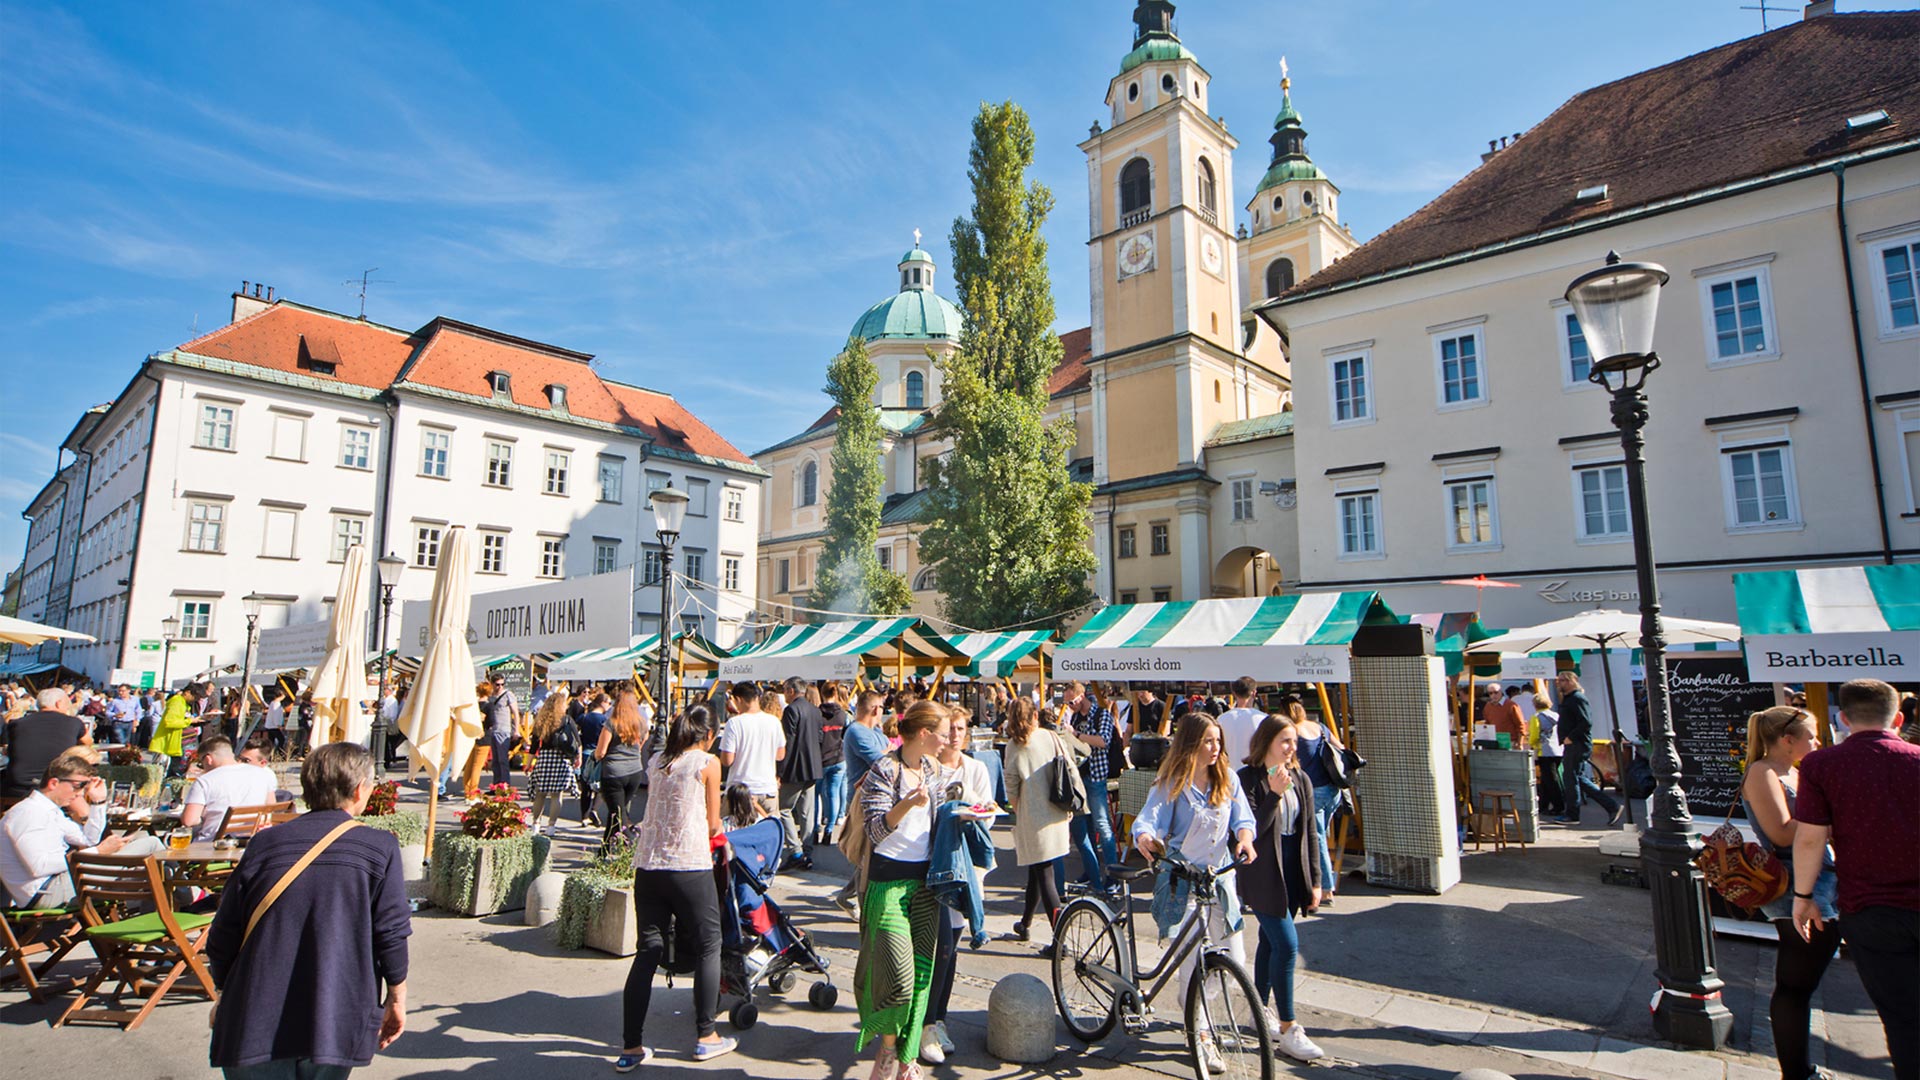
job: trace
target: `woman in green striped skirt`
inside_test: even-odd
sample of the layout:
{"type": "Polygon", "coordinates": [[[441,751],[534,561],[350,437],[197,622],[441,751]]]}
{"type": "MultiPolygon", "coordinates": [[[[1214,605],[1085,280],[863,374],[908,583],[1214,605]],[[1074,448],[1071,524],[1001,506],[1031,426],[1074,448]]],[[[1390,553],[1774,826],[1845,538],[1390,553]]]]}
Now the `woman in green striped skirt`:
{"type": "Polygon", "coordinates": [[[861,1022],[858,1050],[877,1038],[881,1042],[869,1080],[921,1080],[917,1058],[929,997],[941,910],[926,882],[929,868],[932,807],[960,777],[959,771],[942,767],[936,757],[943,739],[944,706],[925,701],[914,704],[896,723],[902,746],[875,761],[860,786],[857,805],[872,845],[868,861],[868,884],[861,910],[861,945],[854,980],[861,1022]]]}

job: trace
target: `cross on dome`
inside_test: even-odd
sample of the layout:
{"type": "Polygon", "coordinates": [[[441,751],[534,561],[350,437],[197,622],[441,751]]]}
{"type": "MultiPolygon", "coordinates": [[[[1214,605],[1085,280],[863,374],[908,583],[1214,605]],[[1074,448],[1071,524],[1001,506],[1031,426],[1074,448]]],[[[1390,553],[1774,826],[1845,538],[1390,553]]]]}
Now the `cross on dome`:
{"type": "Polygon", "coordinates": [[[1279,61],[1279,67],[1282,75],[1281,88],[1285,91],[1290,88],[1289,68],[1286,57],[1283,55],[1279,61]]]}
{"type": "Polygon", "coordinates": [[[916,227],[913,231],[914,248],[920,247],[922,233],[921,230],[916,227]]]}

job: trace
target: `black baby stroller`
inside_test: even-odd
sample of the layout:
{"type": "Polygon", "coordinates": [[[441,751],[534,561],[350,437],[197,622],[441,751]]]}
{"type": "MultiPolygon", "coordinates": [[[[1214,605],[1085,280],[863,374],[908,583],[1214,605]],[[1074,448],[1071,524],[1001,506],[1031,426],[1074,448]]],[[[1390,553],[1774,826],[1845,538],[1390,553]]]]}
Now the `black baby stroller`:
{"type": "Polygon", "coordinates": [[[816,1010],[829,1010],[837,1003],[838,991],[829,974],[830,962],[815,947],[809,936],[789,919],[769,893],[770,881],[783,853],[783,836],[779,820],[770,818],[726,834],[734,854],[718,871],[722,915],[721,996],[739,1000],[729,1010],[729,1020],[738,1031],[753,1027],[758,1020],[758,1007],[753,1000],[754,991],[763,985],[774,995],[784,995],[794,988],[802,971],[823,977],[809,988],[808,1001],[816,1010]]]}

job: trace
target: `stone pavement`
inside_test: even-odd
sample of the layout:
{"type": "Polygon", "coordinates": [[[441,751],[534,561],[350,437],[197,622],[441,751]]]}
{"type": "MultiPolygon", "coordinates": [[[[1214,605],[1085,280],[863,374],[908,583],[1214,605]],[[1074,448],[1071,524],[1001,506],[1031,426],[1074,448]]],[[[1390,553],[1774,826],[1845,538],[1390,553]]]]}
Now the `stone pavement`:
{"type": "MultiPolygon", "coordinates": [[[[1735,1051],[1722,1054],[1684,1053],[1654,1045],[1644,1007],[1651,985],[1645,892],[1598,884],[1597,830],[1557,833],[1529,853],[1468,855],[1465,883],[1439,898],[1389,893],[1349,880],[1328,916],[1303,921],[1299,1017],[1331,1057],[1311,1067],[1283,1060],[1277,1074],[1445,1079],[1464,1069],[1490,1066],[1515,1077],[1761,1080],[1778,1074],[1770,1058],[1751,1053],[1763,1035],[1772,946],[1720,940],[1737,1027],[1735,1051]]],[[[516,914],[469,921],[424,911],[415,921],[409,1032],[359,1076],[424,1080],[606,1075],[610,1043],[618,1038],[626,960],[556,950],[549,929],[524,927],[516,914]]],[[[823,852],[820,871],[784,876],[777,895],[828,951],[842,995],[834,1011],[818,1013],[805,1004],[806,977],[786,1004],[763,998],[759,1025],[741,1035],[739,1053],[708,1064],[693,1065],[689,983],[657,989],[648,1041],[664,1051],[648,1072],[805,1080],[865,1080],[867,1059],[853,1051],[852,924],[826,905],[838,856],[823,852]]],[[[49,1029],[45,1021],[58,1010],[9,991],[0,997],[9,1075],[140,1080],[205,1076],[205,1005],[186,1000],[159,1008],[141,1030],[49,1029]]],[[[998,1064],[985,1054],[985,1008],[994,979],[1016,970],[1047,977],[1033,946],[995,941],[978,953],[963,952],[950,1024],[960,1049],[933,1078],[1084,1077],[1191,1077],[1177,1025],[1164,1022],[1140,1038],[1117,1031],[1101,1044],[1082,1048],[1061,1031],[1060,1054],[1043,1067],[998,1064]]],[[[1850,1078],[1890,1076],[1878,1028],[1850,964],[1843,959],[1828,974],[1821,1001],[1829,1067],[1850,1078]]],[[[1003,931],[1017,912],[1017,873],[1005,849],[1003,866],[990,877],[990,929],[1003,931]]],[[[562,862],[586,850],[589,831],[563,828],[562,862]]],[[[1177,1017],[1178,1005],[1163,1000],[1160,1015],[1177,1017]]]]}

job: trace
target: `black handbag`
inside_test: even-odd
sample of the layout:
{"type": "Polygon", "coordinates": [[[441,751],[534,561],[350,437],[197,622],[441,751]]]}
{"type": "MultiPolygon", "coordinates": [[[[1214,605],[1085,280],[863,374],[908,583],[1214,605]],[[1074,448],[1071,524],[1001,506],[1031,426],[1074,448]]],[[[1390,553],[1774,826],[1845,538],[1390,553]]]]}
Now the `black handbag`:
{"type": "Polygon", "coordinates": [[[1048,766],[1050,774],[1048,778],[1048,798],[1053,805],[1076,815],[1087,812],[1087,788],[1075,763],[1065,751],[1064,745],[1057,743],[1057,753],[1048,766]]]}
{"type": "Polygon", "coordinates": [[[1337,747],[1329,737],[1323,745],[1322,755],[1326,773],[1334,786],[1341,789],[1348,789],[1352,787],[1354,780],[1353,774],[1368,763],[1356,752],[1343,746],[1337,747]]]}

